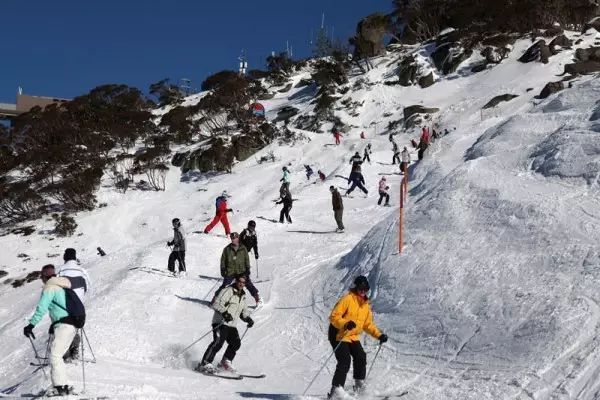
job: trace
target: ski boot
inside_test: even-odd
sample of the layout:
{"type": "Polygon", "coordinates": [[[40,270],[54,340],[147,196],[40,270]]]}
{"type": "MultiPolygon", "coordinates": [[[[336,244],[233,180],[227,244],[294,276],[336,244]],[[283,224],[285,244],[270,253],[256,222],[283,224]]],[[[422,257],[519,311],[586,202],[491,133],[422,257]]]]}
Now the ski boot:
{"type": "Polygon", "coordinates": [[[52,387],[46,392],[45,396],[48,397],[52,397],[67,396],[72,394],[76,394],[73,386],[66,385],[62,385],[60,386],[56,386],[52,387]]]}
{"type": "Polygon", "coordinates": [[[337,387],[332,387],[330,392],[327,395],[327,399],[330,400],[340,400],[347,399],[348,395],[346,391],[340,386],[335,386],[337,387]]]}
{"type": "Polygon", "coordinates": [[[234,373],[235,375],[236,371],[235,368],[233,366],[232,361],[229,360],[225,358],[223,358],[219,364],[219,368],[224,371],[226,371],[230,373],[234,373]]]}
{"type": "Polygon", "coordinates": [[[217,372],[217,368],[211,363],[206,362],[204,363],[199,363],[195,369],[198,373],[199,372],[206,374],[213,374],[217,372]]]}
{"type": "Polygon", "coordinates": [[[367,386],[364,380],[358,379],[356,379],[353,388],[354,393],[357,395],[363,395],[365,394],[367,390],[367,386]]]}

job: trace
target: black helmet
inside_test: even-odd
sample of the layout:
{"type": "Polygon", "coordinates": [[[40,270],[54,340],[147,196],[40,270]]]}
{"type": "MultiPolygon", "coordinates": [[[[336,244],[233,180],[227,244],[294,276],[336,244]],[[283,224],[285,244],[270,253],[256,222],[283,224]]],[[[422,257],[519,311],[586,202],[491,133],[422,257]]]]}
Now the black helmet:
{"type": "Polygon", "coordinates": [[[253,230],[256,226],[256,222],[254,220],[250,220],[248,223],[248,227],[253,228],[253,230]]]}
{"type": "Polygon", "coordinates": [[[174,218],[172,221],[172,223],[173,227],[177,228],[180,227],[181,223],[180,224],[180,219],[178,218],[174,218]]]}
{"type": "Polygon", "coordinates": [[[368,291],[370,290],[370,288],[368,280],[366,277],[361,275],[361,276],[356,277],[354,281],[354,288],[357,289],[361,290],[360,289],[368,291]]]}

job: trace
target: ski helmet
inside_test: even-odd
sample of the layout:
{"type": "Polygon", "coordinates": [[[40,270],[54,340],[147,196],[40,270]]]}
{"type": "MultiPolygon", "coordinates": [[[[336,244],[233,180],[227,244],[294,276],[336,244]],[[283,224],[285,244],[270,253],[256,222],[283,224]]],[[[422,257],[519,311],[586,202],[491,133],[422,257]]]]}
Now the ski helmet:
{"type": "Polygon", "coordinates": [[[250,220],[248,223],[248,227],[254,229],[256,226],[256,222],[254,220],[250,220]]]}
{"type": "Polygon", "coordinates": [[[174,218],[172,221],[172,223],[173,227],[177,228],[180,227],[181,223],[180,224],[180,219],[178,218],[174,218]]]}
{"type": "Polygon", "coordinates": [[[354,281],[354,288],[360,290],[364,290],[369,291],[370,289],[369,283],[367,278],[365,276],[361,275],[361,276],[356,277],[354,281]]]}

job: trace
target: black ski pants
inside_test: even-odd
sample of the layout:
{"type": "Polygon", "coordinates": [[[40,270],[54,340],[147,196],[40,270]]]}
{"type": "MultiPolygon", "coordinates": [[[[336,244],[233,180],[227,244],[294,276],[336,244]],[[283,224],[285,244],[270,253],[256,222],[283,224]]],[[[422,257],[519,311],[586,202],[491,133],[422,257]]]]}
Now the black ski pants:
{"type": "Polygon", "coordinates": [[[186,271],[185,260],[185,251],[172,251],[169,257],[168,262],[168,270],[172,272],[176,271],[175,270],[175,261],[178,260],[179,272],[186,271]]]}
{"type": "Polygon", "coordinates": [[[365,153],[363,159],[363,164],[365,161],[369,161],[367,162],[371,163],[370,155],[367,153],[365,153]]]}
{"type": "Polygon", "coordinates": [[[213,332],[213,340],[208,347],[202,359],[202,364],[211,363],[213,362],[216,355],[223,346],[226,341],[228,345],[223,357],[224,358],[232,362],[235,357],[237,352],[241,346],[241,342],[237,328],[224,325],[212,324],[213,332]]]}
{"type": "Polygon", "coordinates": [[[385,199],[385,205],[387,205],[389,204],[389,200],[390,198],[389,194],[388,194],[384,192],[380,192],[379,194],[380,196],[378,201],[378,205],[381,205],[383,199],[385,199]]]}
{"type": "Polygon", "coordinates": [[[292,224],[292,220],[289,214],[289,211],[290,213],[292,207],[290,206],[283,206],[283,207],[280,213],[280,217],[279,222],[282,223],[284,222],[284,216],[290,224],[291,222],[292,224]]]}
{"type": "Polygon", "coordinates": [[[365,188],[360,180],[353,180],[352,183],[351,187],[347,190],[346,195],[348,195],[353,192],[356,187],[357,187],[362,190],[365,194],[368,194],[368,190],[365,188]]]}
{"type": "Polygon", "coordinates": [[[401,161],[400,160],[400,153],[394,153],[393,159],[393,163],[391,164],[395,165],[396,163],[396,161],[399,165],[401,161]]]}
{"type": "MultiPolygon", "coordinates": [[[[351,363],[353,367],[353,378],[355,379],[364,380],[366,375],[366,354],[359,340],[354,342],[342,342],[334,353],[337,361],[336,369],[332,381],[332,387],[344,387],[347,374],[349,371],[351,363]]],[[[334,349],[335,349],[339,342],[335,341],[335,337],[332,339],[330,334],[330,343],[334,349]]]]}

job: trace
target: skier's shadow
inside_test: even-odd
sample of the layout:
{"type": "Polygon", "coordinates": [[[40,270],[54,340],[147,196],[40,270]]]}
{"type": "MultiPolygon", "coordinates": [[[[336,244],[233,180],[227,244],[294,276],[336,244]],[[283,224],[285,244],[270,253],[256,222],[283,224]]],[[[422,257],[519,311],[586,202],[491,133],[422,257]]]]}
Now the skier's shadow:
{"type": "Polygon", "coordinates": [[[206,306],[210,307],[211,305],[210,301],[204,300],[188,297],[183,296],[175,295],[178,299],[206,306]]]}
{"type": "Polygon", "coordinates": [[[238,392],[238,395],[243,398],[256,399],[279,400],[290,400],[298,397],[293,395],[287,394],[264,393],[242,392],[238,392]]]}

